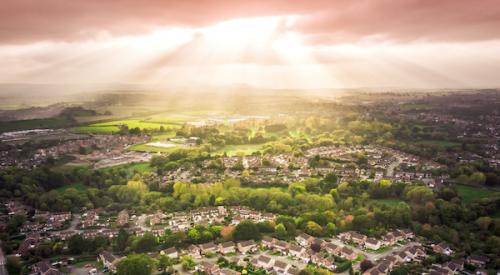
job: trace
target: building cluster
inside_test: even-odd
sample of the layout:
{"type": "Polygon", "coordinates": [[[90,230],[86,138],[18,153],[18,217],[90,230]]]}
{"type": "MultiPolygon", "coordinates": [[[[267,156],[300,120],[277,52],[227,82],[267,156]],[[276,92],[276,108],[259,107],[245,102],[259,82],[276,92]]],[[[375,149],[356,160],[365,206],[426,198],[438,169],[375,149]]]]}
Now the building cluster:
{"type": "Polygon", "coordinates": [[[365,275],[376,275],[389,274],[395,267],[412,262],[419,262],[423,260],[427,255],[424,248],[418,245],[415,245],[398,252],[394,252],[387,256],[381,259],[371,268],[363,273],[365,275]]]}
{"type": "Polygon", "coordinates": [[[231,224],[236,225],[245,220],[249,220],[255,222],[273,221],[275,219],[275,215],[270,213],[262,213],[243,206],[237,206],[229,207],[219,206],[217,207],[209,207],[201,208],[191,211],[186,211],[173,213],[172,217],[167,222],[170,229],[174,232],[183,231],[189,228],[200,224],[205,225],[216,223],[221,223],[227,219],[231,219],[231,224]]]}
{"type": "Polygon", "coordinates": [[[100,168],[110,166],[133,162],[140,162],[147,161],[151,158],[150,154],[131,152],[126,151],[127,147],[134,144],[147,142],[150,138],[149,136],[134,136],[130,135],[126,136],[112,135],[87,135],[75,134],[63,129],[47,130],[40,133],[36,132],[35,134],[29,131],[19,131],[22,133],[15,132],[16,134],[5,133],[0,136],[0,141],[10,144],[10,149],[0,151],[0,168],[12,167],[12,166],[28,168],[33,168],[43,163],[50,158],[58,158],[67,155],[73,156],[78,163],[82,162],[97,163],[96,168],[100,168]],[[26,142],[30,140],[37,141],[22,150],[15,146],[21,141],[26,142]]]}
{"type": "Polygon", "coordinates": [[[380,239],[370,238],[360,233],[353,231],[342,232],[338,236],[339,239],[347,243],[353,243],[357,245],[362,248],[372,250],[378,250],[384,246],[392,246],[399,242],[409,240],[414,238],[415,236],[413,232],[407,229],[400,230],[394,230],[389,232],[380,239]]]}

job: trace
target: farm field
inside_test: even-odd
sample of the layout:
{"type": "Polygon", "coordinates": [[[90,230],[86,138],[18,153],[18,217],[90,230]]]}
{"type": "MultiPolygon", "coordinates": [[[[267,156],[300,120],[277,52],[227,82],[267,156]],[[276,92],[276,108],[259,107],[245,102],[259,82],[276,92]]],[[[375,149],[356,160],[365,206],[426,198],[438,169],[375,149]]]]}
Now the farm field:
{"type": "Polygon", "coordinates": [[[90,125],[78,127],[76,132],[91,133],[114,133],[119,131],[119,127],[123,125],[127,125],[129,129],[134,128],[139,128],[142,130],[148,129],[149,130],[158,130],[162,127],[166,130],[172,130],[180,128],[185,121],[178,119],[157,119],[153,120],[147,119],[127,119],[125,120],[117,120],[106,122],[90,124],[90,125]]]}
{"type": "Polygon", "coordinates": [[[476,201],[480,199],[497,196],[500,196],[500,192],[478,187],[465,185],[458,185],[460,184],[456,185],[456,186],[459,196],[461,196],[466,203],[468,203],[476,201]]]}
{"type": "Polygon", "coordinates": [[[15,131],[35,129],[43,129],[62,128],[67,127],[72,125],[73,123],[68,120],[61,118],[50,118],[46,119],[41,119],[23,120],[3,122],[0,122],[0,133],[4,132],[15,131]]]}

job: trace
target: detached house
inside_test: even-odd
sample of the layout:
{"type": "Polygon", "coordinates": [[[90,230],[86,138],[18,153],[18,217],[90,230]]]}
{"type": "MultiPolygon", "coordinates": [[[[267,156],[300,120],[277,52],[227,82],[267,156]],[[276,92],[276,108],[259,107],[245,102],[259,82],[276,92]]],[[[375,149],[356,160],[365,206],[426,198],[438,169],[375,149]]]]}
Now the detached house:
{"type": "Polygon", "coordinates": [[[300,245],[305,247],[310,245],[314,239],[315,238],[307,234],[303,233],[300,233],[295,239],[300,245]]]}
{"type": "Polygon", "coordinates": [[[215,253],[217,252],[217,248],[219,248],[212,242],[208,242],[210,243],[201,244],[200,246],[201,252],[202,254],[215,253]]]}
{"type": "Polygon", "coordinates": [[[381,242],[378,240],[371,238],[367,238],[365,242],[365,248],[373,250],[377,250],[380,249],[381,245],[381,242]]]}
{"type": "Polygon", "coordinates": [[[432,248],[434,252],[444,254],[449,256],[450,255],[454,252],[453,251],[447,243],[443,242],[440,243],[435,245],[432,245],[432,248]]]}
{"type": "Polygon", "coordinates": [[[253,240],[249,240],[247,241],[239,242],[237,245],[238,251],[241,253],[245,253],[253,251],[257,248],[257,244],[253,240]]]}
{"type": "Polygon", "coordinates": [[[234,242],[230,241],[227,242],[219,244],[219,253],[223,254],[234,253],[236,250],[236,246],[234,242]]]}
{"type": "Polygon", "coordinates": [[[106,268],[107,267],[111,272],[115,273],[116,271],[116,264],[118,263],[119,259],[118,257],[107,251],[103,251],[103,252],[99,254],[99,256],[98,260],[100,260],[106,268]]]}

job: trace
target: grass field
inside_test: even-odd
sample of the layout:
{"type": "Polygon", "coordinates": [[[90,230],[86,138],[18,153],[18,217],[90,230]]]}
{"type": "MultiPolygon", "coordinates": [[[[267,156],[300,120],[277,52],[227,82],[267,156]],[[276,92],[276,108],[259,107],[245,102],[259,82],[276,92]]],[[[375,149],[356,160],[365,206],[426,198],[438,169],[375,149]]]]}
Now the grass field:
{"type": "Polygon", "coordinates": [[[372,202],[377,203],[383,204],[388,206],[392,206],[393,207],[398,205],[399,203],[403,202],[405,202],[399,199],[389,198],[391,199],[375,199],[371,200],[372,202]]]}
{"type": "Polygon", "coordinates": [[[423,140],[423,141],[416,142],[420,144],[431,145],[435,145],[447,148],[448,147],[454,147],[459,146],[462,144],[455,142],[440,140],[423,140]]]}
{"type": "Polygon", "coordinates": [[[47,119],[42,119],[22,120],[16,121],[0,122],[0,133],[3,132],[35,129],[54,128],[61,128],[70,126],[74,123],[62,118],[49,118],[47,119]]]}
{"type": "Polygon", "coordinates": [[[215,155],[221,155],[225,153],[229,156],[244,155],[250,155],[255,152],[259,151],[262,147],[262,145],[256,145],[250,144],[252,145],[227,145],[219,149],[214,152],[215,155]]]}
{"type": "Polygon", "coordinates": [[[79,191],[85,191],[88,187],[81,183],[73,183],[75,184],[71,184],[65,185],[55,190],[61,193],[65,192],[67,189],[72,188],[73,188],[79,191]]]}
{"type": "Polygon", "coordinates": [[[77,128],[76,131],[80,133],[93,133],[100,134],[115,133],[119,131],[119,127],[115,126],[94,126],[91,125],[87,126],[82,126],[77,128]]]}
{"type": "Polygon", "coordinates": [[[141,172],[139,173],[149,172],[153,170],[149,162],[145,162],[141,163],[137,163],[127,164],[109,167],[104,168],[100,169],[105,171],[107,170],[120,169],[126,169],[127,171],[134,172],[141,172]]]}
{"type": "Polygon", "coordinates": [[[478,187],[465,185],[457,185],[459,184],[455,185],[459,195],[463,200],[464,202],[469,203],[480,199],[485,198],[496,196],[500,196],[500,192],[478,187]]]}
{"type": "Polygon", "coordinates": [[[162,127],[166,130],[174,130],[180,128],[185,121],[181,119],[153,119],[155,120],[147,119],[126,119],[124,120],[116,120],[107,122],[97,123],[79,127],[76,129],[78,132],[91,133],[113,133],[119,131],[119,127],[123,125],[127,125],[129,129],[132,128],[139,128],[142,130],[146,129],[153,130],[153,129],[158,130],[162,127]]]}
{"type": "Polygon", "coordinates": [[[183,147],[174,147],[168,148],[152,146],[144,144],[135,144],[137,145],[130,146],[128,149],[132,151],[147,152],[152,152],[169,153],[177,149],[181,148],[183,147]]]}

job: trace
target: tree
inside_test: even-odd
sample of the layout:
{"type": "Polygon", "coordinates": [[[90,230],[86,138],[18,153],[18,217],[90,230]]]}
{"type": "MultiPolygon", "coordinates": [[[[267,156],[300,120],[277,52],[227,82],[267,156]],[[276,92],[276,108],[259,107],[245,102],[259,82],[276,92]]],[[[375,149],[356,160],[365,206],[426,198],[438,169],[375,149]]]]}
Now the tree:
{"type": "Polygon", "coordinates": [[[125,251],[129,243],[128,243],[130,235],[127,231],[122,228],[121,228],[117,236],[114,241],[114,247],[113,247],[115,251],[125,251]]]}
{"type": "Polygon", "coordinates": [[[371,260],[366,259],[364,260],[360,263],[360,268],[362,272],[364,272],[369,269],[373,267],[374,266],[373,262],[369,261],[371,260]]]}
{"type": "Polygon", "coordinates": [[[259,240],[261,236],[260,232],[257,225],[250,221],[243,221],[237,225],[233,233],[233,238],[238,241],[241,240],[248,240],[252,239],[255,240],[259,240]]]}
{"type": "Polygon", "coordinates": [[[158,268],[162,268],[160,269],[165,270],[167,268],[172,266],[173,264],[173,260],[169,257],[165,255],[160,255],[157,257],[158,267],[158,268]]]}
{"type": "Polygon", "coordinates": [[[80,254],[83,252],[86,245],[85,241],[82,236],[77,234],[78,235],[74,235],[69,239],[68,244],[68,248],[71,254],[80,254]]]}
{"type": "Polygon", "coordinates": [[[152,274],[154,270],[156,265],[155,260],[148,256],[144,254],[132,254],[134,255],[129,255],[125,258],[119,261],[117,265],[117,275],[148,275],[152,274]]]}
{"type": "Polygon", "coordinates": [[[152,233],[148,232],[141,237],[135,240],[133,244],[133,250],[137,252],[147,252],[152,250],[156,247],[157,243],[157,239],[156,238],[152,233]]]}
{"type": "Polygon", "coordinates": [[[226,226],[221,230],[220,234],[223,239],[226,240],[226,241],[231,239],[235,228],[233,227],[235,226],[226,226]]]}
{"type": "Polygon", "coordinates": [[[286,231],[286,227],[281,223],[277,225],[276,224],[275,231],[276,237],[279,239],[286,239],[288,236],[288,232],[286,231]]]}
{"type": "Polygon", "coordinates": [[[183,256],[182,258],[181,256],[180,262],[182,266],[183,269],[187,271],[188,270],[193,270],[195,268],[196,264],[192,256],[183,256]]]}
{"type": "Polygon", "coordinates": [[[313,221],[308,221],[306,225],[305,231],[309,234],[315,236],[321,236],[323,231],[323,229],[320,225],[313,221]]]}
{"type": "Polygon", "coordinates": [[[11,274],[21,274],[22,266],[19,257],[13,256],[7,256],[6,259],[6,265],[7,271],[11,274]]]}

